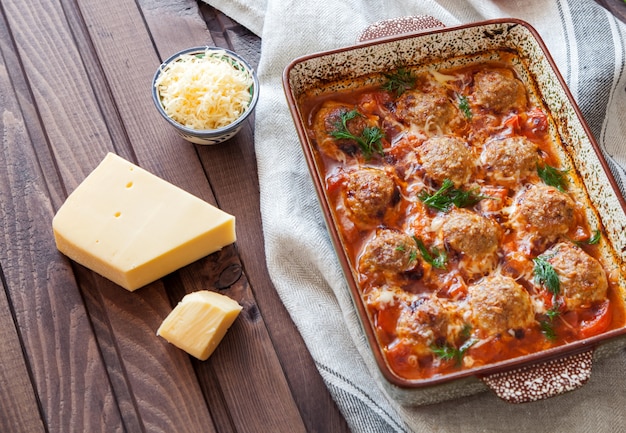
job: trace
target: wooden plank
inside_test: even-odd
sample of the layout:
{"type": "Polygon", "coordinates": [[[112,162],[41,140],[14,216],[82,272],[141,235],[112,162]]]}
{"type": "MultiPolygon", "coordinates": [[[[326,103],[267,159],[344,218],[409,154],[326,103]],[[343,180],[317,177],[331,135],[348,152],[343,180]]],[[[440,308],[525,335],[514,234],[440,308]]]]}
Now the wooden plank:
{"type": "MultiPolygon", "coordinates": [[[[244,128],[237,143],[225,143],[224,149],[213,147],[199,148],[199,154],[214,190],[220,198],[220,204],[226,211],[240,213],[247,223],[238,233],[239,253],[251,280],[255,282],[254,293],[260,308],[263,312],[274,345],[279,354],[297,404],[309,431],[319,431],[348,432],[347,425],[316,369],[315,365],[301,337],[273,286],[264,261],[258,260],[258,252],[265,250],[259,204],[260,199],[252,130],[244,128]],[[245,201],[239,200],[241,195],[251,198],[245,201]],[[239,173],[234,180],[232,173],[239,173]],[[317,395],[316,399],[311,399],[310,395],[317,395]],[[243,172],[241,167],[249,167],[243,172]]],[[[257,65],[261,48],[259,39],[237,23],[205,4],[200,7],[216,45],[229,48],[249,58],[252,65],[257,65]]]]}
{"type": "MultiPolygon", "coordinates": [[[[7,324],[6,332],[19,332],[22,347],[16,346],[17,334],[3,335],[2,367],[4,382],[9,381],[0,404],[15,416],[19,405],[19,424],[1,431],[64,431],[107,431],[101,419],[119,420],[119,413],[111,392],[86,312],[71,276],[67,262],[56,253],[49,228],[52,212],[47,189],[31,142],[32,136],[45,137],[38,122],[34,123],[33,106],[29,95],[24,94],[30,84],[24,80],[13,39],[20,45],[19,33],[14,31],[21,25],[9,14],[9,18],[2,24],[2,57],[7,61],[9,69],[0,74],[2,116],[0,160],[5,161],[0,167],[0,214],[4,223],[0,229],[1,244],[0,261],[2,265],[3,297],[7,302],[0,305],[3,319],[13,317],[16,324],[7,324]],[[26,128],[23,113],[27,113],[30,125],[26,128]],[[93,412],[100,414],[96,419],[84,415],[93,412]],[[16,83],[14,88],[7,87],[11,83],[16,83]]],[[[10,12],[12,6],[3,2],[3,7],[10,12]]],[[[3,413],[2,424],[10,422],[3,413]]]]}
{"type": "Polygon", "coordinates": [[[244,27],[217,10],[206,3],[200,1],[200,11],[205,22],[214,41],[216,46],[227,47],[243,56],[250,64],[253,68],[257,69],[259,64],[261,53],[261,39],[244,27]]]}
{"type": "MultiPolygon", "coordinates": [[[[0,340],[2,347],[0,354],[0,431],[7,432],[45,432],[41,414],[33,387],[26,362],[24,358],[17,329],[9,314],[2,314],[0,318],[0,340]]],[[[4,290],[0,294],[0,311],[9,312],[10,308],[6,294],[6,287],[2,284],[4,290]]]]}
{"type": "MultiPolygon", "coordinates": [[[[69,321],[83,306],[80,292],[76,291],[76,298],[80,305],[72,306],[72,297],[52,296],[43,313],[47,317],[56,317],[62,325],[45,327],[52,332],[58,332],[63,344],[58,345],[39,343],[40,348],[27,347],[28,352],[45,351],[57,363],[73,365],[44,368],[36,376],[37,390],[43,402],[51,431],[121,431],[127,428],[131,431],[210,431],[211,421],[189,360],[182,355],[161,363],[151,370],[144,370],[147,364],[137,353],[151,356],[160,348],[161,352],[169,350],[154,334],[159,319],[151,316],[147,324],[141,320],[141,308],[153,311],[156,302],[161,317],[169,311],[170,303],[162,287],[151,288],[157,294],[150,297],[151,289],[143,293],[151,301],[143,305],[138,297],[125,304],[118,299],[126,292],[77,266],[78,276],[98,338],[99,348],[93,337],[83,337],[73,329],[92,330],[85,313],[86,325],[79,326],[69,321]],[[44,385],[65,380],[72,384],[59,391],[48,392],[44,385]],[[196,402],[181,409],[173,391],[178,391],[196,402]],[[90,400],[95,397],[99,401],[97,407],[81,407],[81,397],[90,400]],[[100,395],[96,381],[107,385],[107,391],[100,395]],[[71,311],[55,308],[57,303],[64,303],[71,311]],[[77,353],[67,347],[77,339],[77,353]],[[106,359],[108,371],[103,371],[101,354],[106,359]],[[123,409],[124,419],[120,418],[117,401],[123,409]],[[110,404],[115,409],[115,416],[109,413],[110,404]],[[150,398],[138,402],[136,396],[150,398]]],[[[80,51],[73,42],[77,40],[87,41],[81,33],[85,23],[77,21],[70,24],[64,20],[75,4],[64,5],[33,1],[28,4],[20,2],[2,3],[8,12],[20,53],[49,145],[53,148],[65,190],[70,192],[100,160],[106,150],[115,150],[108,133],[113,122],[107,123],[99,116],[102,100],[96,92],[106,86],[91,86],[98,74],[85,69],[85,65],[98,65],[97,60],[89,61],[89,50],[80,51]],[[74,63],[57,61],[57,56],[76,59],[74,63]],[[45,77],[39,73],[43,70],[49,71],[45,77]]],[[[48,206],[48,215],[33,220],[42,222],[35,226],[39,233],[31,237],[38,240],[45,238],[35,259],[47,264],[62,261],[59,278],[49,278],[45,293],[55,294],[60,288],[71,290],[76,287],[68,262],[57,253],[51,238],[50,222],[52,209],[48,206]]],[[[29,165],[12,155],[6,159],[18,162],[14,168],[28,170],[29,165]]],[[[46,172],[45,179],[57,177],[57,172],[46,172]]],[[[10,193],[21,190],[19,185],[11,185],[10,193]]],[[[25,263],[21,268],[26,269],[36,266],[25,263]]],[[[24,311],[31,304],[23,301],[24,311]]],[[[21,249],[29,253],[28,245],[21,249]]],[[[115,112],[116,106],[107,112],[115,112]]],[[[34,178],[45,178],[38,174],[34,178]]]]}
{"type": "MultiPolygon", "coordinates": [[[[145,48],[153,42],[134,31],[132,25],[123,23],[137,13],[125,2],[110,2],[105,5],[101,2],[84,0],[79,4],[102,68],[108,82],[134,154],[141,165],[200,197],[218,204],[220,198],[214,199],[194,146],[182,141],[157,114],[149,97],[149,82],[159,62],[154,52],[145,48]],[[132,63],[134,70],[132,75],[119,66],[132,63]],[[108,37],[100,37],[106,27],[113,31],[108,37]]],[[[290,391],[262,320],[257,319],[253,321],[240,320],[230,333],[238,341],[243,341],[257,358],[252,359],[241,356],[230,357],[225,369],[215,376],[219,383],[202,384],[205,391],[220,385],[222,399],[229,411],[239,410],[247,416],[234,416],[232,421],[238,431],[256,431],[261,424],[273,430],[304,431],[299,413],[290,395],[290,391]],[[246,397],[251,393],[265,396],[262,400],[241,399],[241,389],[247,389],[246,397]],[[248,371],[264,373],[245,377],[248,371]],[[261,420],[262,424],[250,423],[250,418],[261,420]]],[[[181,284],[166,288],[175,293],[174,302],[185,293],[207,287],[199,284],[196,275],[212,268],[216,262],[229,264],[233,260],[239,261],[235,253],[230,259],[210,257],[179,272],[181,284]]],[[[199,36],[195,30],[203,27],[192,25],[181,25],[181,20],[190,19],[187,14],[167,13],[158,14],[158,23],[152,23],[175,32],[179,41],[189,28],[189,45],[193,45],[196,37],[207,37],[206,27],[199,36]]],[[[249,305],[246,310],[256,309],[246,281],[242,279],[240,295],[232,296],[245,305],[249,305]]],[[[196,4],[180,2],[186,10],[196,4]]],[[[227,353],[230,344],[225,341],[222,352],[227,353]]],[[[150,14],[145,13],[146,21],[150,25],[150,14]]],[[[144,2],[141,8],[148,9],[144,2]]],[[[169,351],[179,353],[176,348],[169,351]]],[[[162,313],[155,317],[163,318],[162,313]]],[[[156,38],[155,45],[160,46],[156,38]]]]}
{"type": "MultiPolygon", "coordinates": [[[[0,431],[13,432],[44,432],[44,423],[30,376],[29,367],[23,353],[20,338],[8,296],[8,289],[2,266],[13,266],[4,258],[6,253],[2,253],[0,260],[0,280],[3,289],[0,293],[0,339],[2,346],[0,353],[0,431]]],[[[7,145],[26,144],[28,137],[15,91],[10,85],[11,81],[8,71],[8,63],[13,68],[19,66],[11,52],[15,49],[12,43],[4,17],[0,14],[0,107],[3,107],[3,114],[0,120],[0,142],[3,148],[7,145]]],[[[7,190],[0,188],[0,202],[4,201],[7,190]]],[[[0,208],[0,216],[3,220],[10,216],[0,208]]],[[[0,175],[0,180],[5,177],[0,175]]],[[[4,172],[5,168],[0,168],[4,172]]]]}
{"type": "Polygon", "coordinates": [[[192,0],[169,0],[165,2],[157,0],[138,0],[149,29],[160,60],[163,60],[178,51],[194,46],[212,45],[213,42],[204,22],[199,16],[197,4],[192,0]]]}
{"type": "MultiPolygon", "coordinates": [[[[88,306],[107,366],[110,379],[121,407],[125,425],[129,430],[195,432],[212,431],[212,422],[188,357],[174,350],[154,335],[161,320],[172,308],[162,284],[156,283],[136,293],[128,293],[104,279],[76,266],[84,298],[88,306]]],[[[114,90],[115,83],[107,82],[93,46],[94,38],[109,39],[115,45],[112,50],[127,55],[130,47],[137,47],[153,55],[153,50],[140,13],[135,2],[127,1],[116,5],[109,3],[111,10],[118,7],[119,16],[108,14],[102,26],[91,28],[93,35],[85,33],[91,24],[83,21],[83,15],[74,2],[62,2],[75,40],[80,41],[79,48],[82,57],[76,66],[84,65],[84,72],[78,67],[74,74],[79,83],[91,87],[87,93],[98,108],[97,113],[103,116],[95,121],[100,122],[107,128],[97,137],[107,150],[132,158],[133,152],[127,132],[120,117],[114,90]],[[135,36],[126,46],[115,40],[119,26],[128,28],[135,36]],[[105,133],[115,131],[110,137],[105,133]],[[149,41],[142,45],[141,39],[149,41]]],[[[99,162],[104,153],[99,150],[88,156],[90,166],[99,162]]],[[[71,143],[57,143],[54,148],[62,150],[59,155],[71,151],[71,143]]],[[[133,59],[124,58],[124,63],[116,66],[123,69],[134,67],[133,59]]],[[[80,119],[90,122],[94,112],[93,108],[80,119]]],[[[70,179],[64,178],[68,191],[76,187],[70,179]]],[[[144,119],[136,118],[132,120],[147,127],[144,119]]],[[[127,110],[132,110],[133,102],[128,100],[127,110]]],[[[63,127],[69,129],[74,126],[67,124],[63,127]]],[[[72,104],[72,97],[64,102],[72,104]]]]}
{"type": "MultiPolygon", "coordinates": [[[[30,227],[21,233],[18,225],[8,225],[3,233],[6,244],[19,247],[20,254],[8,249],[3,264],[10,263],[6,285],[20,330],[24,329],[24,350],[31,365],[44,358],[33,373],[34,386],[42,402],[42,412],[48,431],[213,431],[258,431],[259,424],[273,431],[306,431],[305,427],[245,274],[228,291],[246,307],[244,315],[208,363],[190,362],[189,357],[154,336],[154,331],[173,303],[189,291],[221,285],[215,279],[219,269],[264,267],[263,257],[249,252],[246,267],[240,262],[236,247],[230,247],[132,295],[80,266],[72,265],[57,253],[51,238],[50,223],[53,211],[110,149],[209,201],[220,204],[223,188],[214,196],[196,148],[181,141],[157,115],[149,96],[149,81],[161,58],[201,37],[207,43],[208,34],[192,0],[162,7],[155,1],[142,1],[140,12],[135,2],[120,0],[103,5],[93,0],[78,1],[10,0],[2,3],[16,46],[11,52],[17,60],[17,84],[19,105],[26,120],[26,141],[3,156],[11,163],[3,193],[11,196],[6,205],[16,222],[25,215],[30,227]],[[23,296],[27,269],[34,269],[34,301],[23,296]],[[154,30],[154,42],[143,25],[146,21],[154,30]],[[36,191],[26,199],[15,191],[36,191]],[[94,400],[100,402],[97,409],[91,406],[94,400]],[[208,409],[203,396],[212,402],[208,409]]],[[[241,237],[254,237],[261,246],[260,225],[241,237]]],[[[244,169],[255,170],[253,153],[248,150],[244,169]]],[[[259,197],[254,195],[238,197],[247,204],[259,197]]],[[[251,146],[251,126],[246,137],[247,146],[251,146]]]]}
{"type": "MultiPolygon", "coordinates": [[[[3,314],[0,318],[0,340],[2,347],[0,354],[0,431],[7,432],[45,432],[43,421],[26,363],[23,354],[15,324],[11,319],[11,314],[3,314]]],[[[4,290],[0,294],[0,310],[8,312],[10,308],[6,294],[4,284],[2,284],[4,290]]]]}

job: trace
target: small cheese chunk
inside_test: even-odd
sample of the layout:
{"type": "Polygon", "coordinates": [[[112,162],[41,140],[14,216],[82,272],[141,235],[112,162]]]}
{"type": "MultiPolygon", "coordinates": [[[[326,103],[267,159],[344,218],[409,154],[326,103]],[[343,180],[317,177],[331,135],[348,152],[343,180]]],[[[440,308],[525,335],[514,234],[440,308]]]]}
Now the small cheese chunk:
{"type": "Polygon", "coordinates": [[[72,192],[53,219],[53,229],[57,248],[71,259],[131,291],[150,283],[182,267],[235,242],[235,218],[198,198],[110,152],[95,170],[72,192]]]}
{"type": "Polygon", "coordinates": [[[166,318],[158,329],[157,334],[172,344],[201,360],[205,360],[211,355],[243,308],[233,299],[215,292],[207,291],[199,291],[187,294],[166,318]]]}

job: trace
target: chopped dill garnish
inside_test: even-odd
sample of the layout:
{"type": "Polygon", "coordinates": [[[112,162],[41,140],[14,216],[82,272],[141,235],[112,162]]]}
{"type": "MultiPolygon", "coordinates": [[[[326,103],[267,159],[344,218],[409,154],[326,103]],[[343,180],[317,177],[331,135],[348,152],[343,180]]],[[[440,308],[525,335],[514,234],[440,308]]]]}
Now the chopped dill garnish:
{"type": "Polygon", "coordinates": [[[434,354],[441,359],[446,361],[454,359],[458,357],[459,349],[458,349],[447,344],[442,345],[444,346],[432,346],[431,349],[434,354]]]}
{"type": "Polygon", "coordinates": [[[460,333],[460,336],[465,339],[468,339],[471,335],[472,326],[471,325],[466,323],[467,324],[464,324],[462,329],[460,333]]]}
{"type": "Polygon", "coordinates": [[[341,114],[341,119],[335,124],[335,130],[331,131],[330,135],[337,139],[343,139],[354,140],[359,146],[363,155],[366,159],[370,159],[374,153],[384,156],[384,151],[381,140],[384,136],[382,130],[376,127],[365,127],[360,136],[356,136],[350,132],[347,126],[347,122],[357,117],[363,115],[355,109],[341,114]]]}
{"type": "Polygon", "coordinates": [[[394,72],[390,74],[385,74],[385,77],[387,80],[382,86],[383,89],[391,92],[395,92],[397,96],[399,96],[406,91],[414,87],[415,86],[416,78],[411,72],[411,71],[404,68],[399,68],[394,72]]]}
{"type": "Polygon", "coordinates": [[[409,262],[411,263],[417,260],[417,254],[418,254],[416,250],[411,250],[410,254],[409,255],[409,262]]]}
{"type": "Polygon", "coordinates": [[[590,245],[594,245],[598,244],[601,238],[601,231],[599,230],[595,230],[593,234],[589,239],[581,241],[578,241],[574,242],[578,245],[582,245],[585,244],[590,245]]]}
{"type": "Polygon", "coordinates": [[[533,258],[534,266],[535,282],[538,284],[543,285],[548,291],[554,295],[558,295],[560,292],[560,283],[558,275],[552,265],[546,259],[550,257],[540,256],[534,259],[533,258]]]}
{"type": "Polygon", "coordinates": [[[598,244],[601,238],[601,231],[599,230],[595,230],[594,233],[590,239],[585,242],[589,245],[594,245],[598,244]]]}
{"type": "MultiPolygon", "coordinates": [[[[409,263],[413,263],[417,258],[417,250],[414,248],[409,247],[410,251],[409,252],[409,263]]],[[[400,244],[395,247],[395,250],[401,252],[407,252],[407,248],[404,244],[400,244]]]]}
{"type": "Polygon", "coordinates": [[[445,178],[439,190],[432,194],[425,191],[423,191],[418,195],[418,199],[425,203],[428,206],[441,211],[448,211],[453,205],[459,208],[472,206],[484,199],[490,197],[479,193],[477,188],[466,191],[459,189],[453,188],[454,184],[451,180],[445,178]]]}
{"type": "Polygon", "coordinates": [[[459,94],[457,97],[458,101],[458,105],[459,109],[463,112],[465,117],[469,120],[473,119],[472,118],[472,114],[468,99],[466,96],[462,95],[459,94]]]}
{"type": "Polygon", "coordinates": [[[553,324],[554,319],[560,315],[559,307],[555,300],[555,305],[546,311],[545,315],[547,318],[547,320],[542,320],[539,322],[541,331],[548,340],[552,341],[556,339],[556,333],[554,329],[553,324]]]}
{"type": "Polygon", "coordinates": [[[560,310],[559,312],[558,306],[556,306],[551,308],[546,312],[546,316],[551,320],[553,320],[560,315],[560,310]]]}
{"type": "Polygon", "coordinates": [[[556,339],[556,333],[553,327],[551,320],[542,320],[544,321],[540,321],[540,327],[541,331],[548,340],[552,341],[556,339]]]}
{"type": "Polygon", "coordinates": [[[424,260],[428,263],[433,267],[439,269],[445,269],[447,261],[447,255],[445,250],[440,251],[436,247],[429,251],[421,239],[413,237],[422,256],[424,260]]]}
{"type": "Polygon", "coordinates": [[[434,345],[430,347],[434,355],[445,361],[455,360],[456,365],[459,366],[462,364],[462,360],[467,350],[479,340],[476,339],[468,339],[458,349],[446,343],[446,344],[439,346],[434,345]]]}
{"type": "Polygon", "coordinates": [[[537,165],[537,171],[539,176],[545,184],[551,186],[556,187],[559,191],[564,192],[567,186],[568,182],[566,175],[569,170],[560,170],[556,168],[546,164],[542,165],[544,166],[537,165]]]}

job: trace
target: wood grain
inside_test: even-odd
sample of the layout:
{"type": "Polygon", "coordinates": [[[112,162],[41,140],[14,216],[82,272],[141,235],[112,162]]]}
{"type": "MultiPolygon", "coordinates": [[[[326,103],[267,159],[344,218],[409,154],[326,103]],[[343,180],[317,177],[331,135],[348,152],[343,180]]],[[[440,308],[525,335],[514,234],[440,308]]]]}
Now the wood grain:
{"type": "MultiPolygon", "coordinates": [[[[0,254],[0,282],[3,289],[0,293],[0,310],[7,313],[0,316],[0,340],[2,347],[0,354],[0,366],[7,366],[0,370],[0,418],[3,422],[4,430],[9,431],[19,428],[23,426],[33,432],[44,432],[44,426],[35,391],[31,385],[29,368],[23,352],[12,306],[9,302],[9,296],[6,277],[2,266],[9,266],[6,253],[0,254]]],[[[9,84],[9,68],[13,68],[17,63],[15,58],[11,56],[0,57],[0,106],[3,110],[0,120],[0,128],[3,132],[2,137],[2,153],[7,145],[27,144],[27,136],[14,89],[9,84]]],[[[0,15],[0,45],[5,52],[11,43],[6,27],[4,17],[0,15]]],[[[4,202],[5,196],[10,193],[6,187],[0,187],[0,202],[4,202]]],[[[2,220],[9,216],[4,206],[0,206],[0,213],[2,220]]],[[[0,173],[1,185],[6,185],[6,174],[3,169],[0,173]]],[[[7,234],[2,233],[3,239],[7,240],[7,234]]]]}
{"type": "MultiPolygon", "coordinates": [[[[209,186],[205,173],[198,160],[195,147],[181,141],[165,123],[158,119],[151,100],[146,97],[146,106],[137,103],[138,98],[147,95],[147,87],[141,88],[141,82],[149,82],[158,64],[154,56],[147,55],[145,49],[138,49],[129,56],[142,69],[141,62],[145,62],[148,75],[133,77],[137,81],[124,80],[125,73],[117,66],[126,59],[110,58],[115,51],[112,41],[127,38],[139,43],[131,27],[120,27],[120,33],[114,38],[93,38],[95,47],[108,80],[117,84],[111,87],[118,90],[115,99],[120,106],[120,113],[138,162],[143,166],[190,192],[212,203],[217,203],[209,186]],[[172,161],[164,168],[157,162],[161,160],[172,161]],[[134,102],[133,111],[124,109],[134,102]],[[134,121],[137,116],[145,120],[140,123],[134,121]],[[153,122],[144,122],[151,117],[155,118],[153,122]]],[[[219,378],[229,378],[222,385],[224,398],[229,398],[232,392],[242,389],[264,395],[265,402],[259,408],[246,407],[247,416],[263,420],[263,425],[274,426],[280,431],[286,427],[298,431],[299,415],[296,407],[290,405],[289,390],[278,361],[272,351],[265,353],[261,349],[271,345],[263,320],[257,320],[250,329],[240,330],[236,326],[231,334],[243,333],[237,341],[246,341],[249,347],[259,346],[252,353],[266,355],[260,359],[246,359],[241,356],[234,357],[238,361],[244,361],[239,365],[230,364],[219,378]],[[260,374],[247,377],[244,373],[254,368],[261,374],[267,369],[266,377],[260,374]]],[[[97,2],[86,2],[83,14],[88,25],[97,27],[96,19],[110,19],[110,5],[97,2]]],[[[201,289],[195,277],[201,270],[183,269],[180,274],[185,292],[201,289]]],[[[177,29],[178,38],[188,30],[196,27],[179,25],[181,18],[176,14],[171,23],[164,22],[162,16],[158,24],[177,29]]],[[[234,298],[245,305],[249,304],[251,308],[257,308],[249,289],[234,298]]],[[[238,407],[236,392],[229,402],[229,408],[238,407]]],[[[116,20],[123,20],[130,12],[122,10],[116,20]]],[[[233,172],[225,172],[222,167],[222,172],[215,174],[220,178],[227,177],[233,172]]],[[[198,35],[190,30],[189,40],[198,35]]],[[[209,36],[205,28],[201,35],[209,36]]],[[[238,260],[235,255],[232,260],[238,260]]],[[[219,205],[223,207],[221,199],[219,205]]]]}
{"type": "MultiPolygon", "coordinates": [[[[258,252],[264,249],[259,201],[259,194],[252,131],[247,129],[241,134],[239,144],[221,149],[206,147],[199,149],[199,156],[209,176],[211,184],[220,198],[220,205],[229,212],[240,215],[246,222],[238,233],[239,252],[250,280],[255,282],[252,288],[264,317],[272,317],[272,321],[266,321],[269,333],[281,360],[295,399],[309,432],[339,432],[348,431],[347,424],[329,394],[299,334],[271,283],[264,261],[257,260],[258,252]],[[244,201],[240,200],[241,195],[251,198],[244,201]],[[248,171],[241,172],[241,167],[248,167],[248,171]],[[316,399],[311,400],[310,395],[319,395],[316,399]],[[238,173],[234,180],[232,173],[238,173]],[[221,173],[231,173],[230,177],[221,173]]],[[[205,4],[200,3],[200,9],[215,40],[216,45],[229,48],[245,56],[256,67],[260,56],[261,41],[242,26],[205,4]]]]}
{"type": "MultiPolygon", "coordinates": [[[[20,372],[20,357],[13,356],[16,361],[12,368],[7,359],[3,358],[3,375],[12,381],[10,390],[19,390],[4,398],[1,406],[9,408],[19,402],[15,400],[18,396],[25,405],[16,409],[25,422],[2,431],[36,431],[40,427],[47,431],[104,431],[99,418],[84,416],[93,412],[119,423],[120,415],[116,405],[110,400],[111,392],[102,360],[97,356],[98,350],[88,317],[66,261],[56,253],[48,223],[52,217],[52,208],[47,189],[29,132],[38,128],[34,125],[26,129],[24,111],[32,118],[32,87],[21,79],[21,64],[9,53],[16,52],[13,41],[19,46],[23,41],[19,32],[9,35],[3,32],[2,37],[3,58],[8,60],[9,79],[3,79],[0,94],[5,96],[2,105],[2,167],[0,171],[0,198],[3,224],[0,229],[3,247],[0,258],[3,275],[3,283],[15,322],[14,328],[10,326],[4,330],[14,329],[21,344],[20,352],[27,363],[27,375],[13,376],[20,372]],[[5,86],[10,82],[17,83],[15,89],[21,91],[29,90],[27,95],[14,93],[5,86]],[[33,380],[27,386],[18,387],[18,381],[33,380]],[[38,407],[33,407],[32,399],[37,399],[38,407]]],[[[21,24],[15,20],[29,17],[25,14],[15,17],[10,14],[5,28],[21,24]]],[[[11,4],[3,3],[2,7],[11,12],[11,4]]],[[[45,133],[38,131],[33,136],[46,137],[45,133]]],[[[13,338],[5,337],[10,349],[13,338]]]]}
{"type": "Polygon", "coordinates": [[[260,40],[204,4],[202,14],[193,0],[114,0],[106,2],[94,0],[3,0],[0,9],[0,76],[2,161],[0,165],[1,264],[3,291],[0,297],[0,338],[4,346],[0,359],[0,431],[91,432],[169,432],[348,431],[266,272],[251,121],[237,138],[222,146],[207,149],[184,142],[159,118],[150,98],[150,79],[162,59],[184,47],[217,43],[241,51],[245,45],[251,58],[260,54],[260,40]],[[238,220],[238,242],[131,294],[56,252],[50,220],[63,201],[109,150],[117,153],[190,192],[235,214],[238,220]],[[154,335],[158,325],[185,293],[206,288],[223,291],[244,305],[244,311],[210,360],[200,363],[154,335]]]}

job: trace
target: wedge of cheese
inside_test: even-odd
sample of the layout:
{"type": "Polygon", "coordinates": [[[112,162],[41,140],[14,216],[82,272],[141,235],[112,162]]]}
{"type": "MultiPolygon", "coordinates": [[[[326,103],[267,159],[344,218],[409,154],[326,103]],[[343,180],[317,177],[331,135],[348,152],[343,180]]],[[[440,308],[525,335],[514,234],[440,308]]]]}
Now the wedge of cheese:
{"type": "Polygon", "coordinates": [[[104,159],[70,195],[54,217],[52,225],[57,248],[71,259],[131,291],[143,286],[220,249],[236,241],[234,217],[114,154],[109,153],[104,159]]]}
{"type": "Polygon", "coordinates": [[[186,295],[165,319],[157,331],[157,335],[161,336],[170,343],[201,360],[205,360],[211,355],[243,308],[234,300],[224,295],[210,291],[198,291],[186,295]]]}

